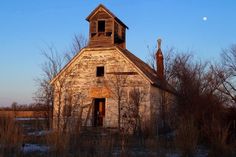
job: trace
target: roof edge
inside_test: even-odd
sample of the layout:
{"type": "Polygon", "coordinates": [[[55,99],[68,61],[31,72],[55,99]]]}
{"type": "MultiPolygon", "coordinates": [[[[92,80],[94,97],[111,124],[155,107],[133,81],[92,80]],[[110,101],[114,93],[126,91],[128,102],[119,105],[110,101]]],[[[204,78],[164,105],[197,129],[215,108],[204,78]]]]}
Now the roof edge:
{"type": "Polygon", "coordinates": [[[129,61],[138,71],[141,75],[145,78],[152,84],[154,84],[154,82],[150,79],[149,79],[147,75],[146,77],[146,74],[142,72],[142,71],[139,67],[135,65],[136,64],[132,62],[134,61],[130,60],[126,55],[125,56],[121,50],[121,48],[117,46],[114,47],[119,51],[121,55],[129,61]]]}
{"type": "Polygon", "coordinates": [[[109,15],[110,13],[110,16],[114,18],[117,22],[121,24],[128,29],[129,29],[127,25],[126,25],[114,14],[107,8],[102,4],[99,4],[88,16],[86,19],[88,21],[90,21],[90,19],[95,13],[99,8],[103,8],[109,15]]]}
{"type": "Polygon", "coordinates": [[[51,85],[54,83],[59,76],[59,74],[60,76],[62,72],[63,73],[67,68],[68,67],[74,62],[75,59],[76,61],[76,57],[77,59],[79,55],[84,51],[86,51],[84,50],[88,47],[85,47],[83,48],[69,61],[57,74],[50,82],[51,85]]]}
{"type": "Polygon", "coordinates": [[[96,51],[104,50],[104,49],[108,50],[111,49],[116,50],[128,61],[129,61],[140,74],[143,77],[153,86],[169,92],[176,95],[176,93],[175,89],[166,82],[162,84],[156,84],[156,82],[154,82],[144,73],[142,71],[139,67],[134,64],[132,60],[125,55],[120,48],[121,47],[116,46],[112,46],[110,47],[100,47],[95,48],[85,47],[78,52],[58,73],[50,82],[51,85],[55,83],[55,82],[66,69],[76,61],[79,56],[83,54],[83,52],[91,50],[96,51]]]}
{"type": "Polygon", "coordinates": [[[84,51],[91,50],[97,50],[99,51],[101,49],[114,49],[114,47],[105,47],[93,48],[89,47],[85,47],[83,48],[69,61],[57,74],[50,82],[50,84],[52,84],[56,81],[59,76],[59,74],[60,76],[62,72],[63,73],[67,68],[68,67],[72,64],[73,64],[73,63],[84,51]]]}

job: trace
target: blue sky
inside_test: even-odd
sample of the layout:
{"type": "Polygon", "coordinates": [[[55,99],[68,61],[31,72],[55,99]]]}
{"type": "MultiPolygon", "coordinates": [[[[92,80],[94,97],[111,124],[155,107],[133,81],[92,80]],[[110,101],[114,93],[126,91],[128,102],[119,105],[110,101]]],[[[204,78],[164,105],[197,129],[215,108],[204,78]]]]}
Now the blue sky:
{"type": "Polygon", "coordinates": [[[145,60],[148,55],[148,51],[147,46],[154,48],[157,38],[161,37],[163,41],[163,48],[173,47],[180,51],[191,50],[196,57],[205,60],[219,60],[222,48],[226,48],[236,42],[236,0],[147,0],[143,1],[139,0],[106,0],[102,1],[94,0],[33,0],[1,0],[0,5],[0,102],[0,106],[10,105],[14,101],[21,103],[28,103],[32,102],[33,94],[36,90],[34,79],[41,75],[40,66],[44,60],[41,54],[41,49],[46,48],[46,44],[52,44],[62,53],[69,49],[71,44],[73,35],[80,33],[87,37],[88,35],[88,23],[85,19],[89,14],[98,4],[102,3],[108,8],[126,24],[130,28],[127,32],[127,48],[141,59],[145,60]],[[206,15],[207,21],[202,20],[206,15]]]}

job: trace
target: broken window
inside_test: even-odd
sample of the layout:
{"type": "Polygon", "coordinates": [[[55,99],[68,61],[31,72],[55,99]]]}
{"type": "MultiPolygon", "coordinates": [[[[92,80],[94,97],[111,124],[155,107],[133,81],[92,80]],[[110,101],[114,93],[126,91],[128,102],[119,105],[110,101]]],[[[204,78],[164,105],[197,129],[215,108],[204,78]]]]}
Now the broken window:
{"type": "Polygon", "coordinates": [[[101,77],[104,76],[104,66],[100,66],[98,67],[97,68],[96,75],[97,77],[101,77]]]}
{"type": "Polygon", "coordinates": [[[104,20],[100,20],[99,22],[98,20],[98,32],[105,32],[105,21],[104,20]]]}

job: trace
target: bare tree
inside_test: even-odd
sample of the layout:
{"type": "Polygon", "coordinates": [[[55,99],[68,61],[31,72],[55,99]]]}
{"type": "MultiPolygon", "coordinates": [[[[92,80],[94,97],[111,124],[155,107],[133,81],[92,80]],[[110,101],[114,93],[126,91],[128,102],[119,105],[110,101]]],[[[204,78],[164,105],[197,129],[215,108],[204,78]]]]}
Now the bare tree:
{"type": "Polygon", "coordinates": [[[221,92],[225,95],[230,98],[232,103],[234,103],[234,106],[236,106],[236,45],[233,45],[228,49],[223,50],[222,57],[222,65],[221,67],[217,66],[215,67],[215,71],[217,74],[218,78],[221,82],[221,86],[218,88],[220,92],[221,92]]]}
{"type": "MultiPolygon", "coordinates": [[[[177,53],[169,59],[169,63],[165,62],[166,67],[169,67],[165,71],[166,80],[176,89],[177,95],[177,102],[176,109],[177,117],[175,129],[179,132],[181,128],[188,127],[190,122],[191,126],[195,126],[189,130],[185,130],[188,135],[193,135],[192,137],[196,136],[195,133],[199,133],[200,138],[206,139],[209,144],[215,145],[216,143],[222,146],[226,145],[226,139],[230,138],[231,134],[230,130],[226,128],[230,127],[235,133],[235,127],[231,124],[235,124],[235,120],[231,117],[228,121],[224,119],[228,114],[229,108],[225,107],[228,103],[227,99],[231,99],[230,105],[235,104],[236,70],[236,47],[235,45],[229,49],[226,49],[222,55],[223,60],[221,66],[213,66],[208,62],[203,62],[195,59],[192,54],[184,53],[177,53]],[[214,137],[208,135],[215,135],[214,137]],[[222,135],[223,132],[224,138],[222,135]]],[[[166,106],[161,105],[162,121],[166,119],[166,106]]],[[[179,136],[183,143],[185,138],[191,138],[185,142],[191,146],[192,142],[191,137],[183,136],[184,137],[179,136]]],[[[155,55],[152,55],[153,63],[155,63],[155,55]]],[[[161,103],[165,104],[165,100],[161,103]]]]}
{"type": "Polygon", "coordinates": [[[14,115],[12,116],[16,117],[16,113],[17,107],[18,106],[17,102],[13,102],[11,105],[11,107],[13,111],[14,115]]]}
{"type": "Polygon", "coordinates": [[[148,52],[147,60],[146,61],[149,66],[153,69],[156,69],[156,48],[155,48],[151,50],[149,46],[147,46],[148,52]]]}
{"type": "MultiPolygon", "coordinates": [[[[202,138],[208,139],[208,143],[212,141],[213,136],[208,136],[209,132],[209,128],[215,128],[214,124],[216,121],[220,128],[224,128],[228,127],[228,123],[223,120],[225,115],[224,111],[226,110],[225,104],[225,100],[221,93],[218,92],[218,88],[222,86],[220,81],[217,76],[212,69],[210,64],[206,62],[202,62],[194,60],[191,56],[187,55],[180,55],[175,58],[173,65],[173,73],[175,77],[174,81],[175,83],[178,95],[178,117],[180,117],[180,120],[186,119],[192,116],[193,123],[197,126],[196,129],[198,129],[202,138]]],[[[219,131],[212,129],[210,134],[217,134],[220,136],[219,131]]],[[[182,121],[179,122],[182,123],[182,121]]]]}
{"type": "Polygon", "coordinates": [[[117,100],[118,110],[118,128],[120,131],[121,127],[121,111],[123,106],[122,104],[124,100],[125,91],[124,87],[125,88],[127,81],[128,75],[124,72],[118,71],[120,70],[113,69],[113,71],[108,73],[111,77],[108,82],[107,80],[105,85],[110,89],[111,89],[112,95],[115,100],[117,100]]]}
{"type": "Polygon", "coordinates": [[[78,115],[74,115],[71,113],[73,113],[80,108],[81,104],[82,95],[81,93],[77,93],[75,89],[73,87],[75,80],[76,75],[75,74],[77,69],[76,67],[72,67],[65,70],[59,75],[58,76],[57,80],[53,83],[54,91],[53,89],[54,95],[54,99],[55,97],[53,109],[54,113],[53,113],[56,119],[56,126],[58,130],[66,131],[68,125],[67,125],[70,120],[71,119],[77,117],[78,119],[78,115]]]}
{"type": "Polygon", "coordinates": [[[47,105],[48,115],[47,113],[48,123],[48,127],[51,127],[52,118],[53,104],[54,99],[53,98],[54,93],[53,90],[54,90],[53,86],[50,85],[50,80],[52,80],[57,74],[61,69],[64,64],[63,60],[54,46],[48,46],[47,48],[42,50],[42,54],[45,58],[45,62],[42,65],[42,75],[41,77],[36,79],[36,82],[38,86],[38,89],[36,93],[35,94],[35,99],[36,101],[44,104],[47,105]]]}
{"type": "Polygon", "coordinates": [[[77,35],[76,33],[73,38],[71,49],[72,50],[69,50],[66,54],[65,52],[65,57],[67,61],[70,61],[82,48],[86,47],[88,43],[86,38],[81,34],[77,35]]]}
{"type": "MultiPolygon", "coordinates": [[[[164,57],[164,68],[165,66],[164,73],[164,78],[168,81],[170,80],[172,76],[170,75],[172,74],[171,71],[172,63],[174,62],[172,62],[175,55],[175,53],[174,48],[170,47],[172,48],[167,48],[167,49],[163,51],[165,56],[164,57]]],[[[148,48],[148,52],[147,61],[146,61],[149,66],[153,69],[155,70],[157,69],[156,64],[156,49],[150,50],[149,46],[148,48]]]]}
{"type": "Polygon", "coordinates": [[[73,129],[74,127],[78,128],[76,129],[77,131],[80,129],[81,123],[80,115],[78,113],[79,110],[81,110],[82,102],[82,94],[80,93],[75,92],[72,87],[73,86],[67,86],[65,91],[64,104],[63,103],[62,118],[63,122],[62,126],[62,130],[63,132],[68,131],[68,127],[69,129],[73,129]]]}
{"type": "MultiPolygon", "coordinates": [[[[35,100],[48,106],[48,115],[49,119],[48,122],[51,123],[52,121],[52,113],[54,106],[53,104],[54,100],[54,88],[50,83],[50,82],[60,71],[66,63],[70,61],[71,58],[79,52],[79,50],[86,46],[87,42],[85,38],[81,35],[75,35],[73,40],[72,49],[64,54],[58,52],[56,48],[52,45],[47,45],[47,47],[46,48],[41,50],[42,54],[45,59],[45,61],[42,65],[41,70],[42,68],[42,75],[38,78],[36,80],[36,84],[37,82],[38,89],[35,94],[35,100]]],[[[57,85],[60,90],[64,84],[64,80],[62,78],[57,85]]],[[[50,128],[53,124],[49,124],[50,128]]],[[[61,113],[61,112],[62,111],[58,112],[61,113]]]]}
{"type": "MultiPolygon", "coordinates": [[[[142,92],[141,88],[135,87],[133,87],[129,92],[128,94],[129,96],[128,100],[127,105],[124,106],[124,110],[122,114],[122,118],[124,119],[125,123],[126,130],[127,132],[132,131],[134,135],[136,135],[140,136],[142,132],[141,122],[142,118],[143,112],[146,112],[143,110],[142,112],[140,107],[143,101],[145,95],[144,92],[142,92]]],[[[143,109],[145,108],[144,106],[143,109]]]]}
{"type": "Polygon", "coordinates": [[[222,56],[223,58],[223,63],[227,68],[231,74],[231,75],[235,77],[236,75],[236,44],[234,45],[233,45],[228,49],[223,50],[222,56]]]}

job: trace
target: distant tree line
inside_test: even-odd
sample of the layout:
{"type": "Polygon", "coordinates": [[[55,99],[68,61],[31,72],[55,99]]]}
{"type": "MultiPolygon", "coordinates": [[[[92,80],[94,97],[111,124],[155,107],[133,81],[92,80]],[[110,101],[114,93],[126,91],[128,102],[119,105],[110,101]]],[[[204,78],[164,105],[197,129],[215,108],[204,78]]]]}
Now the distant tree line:
{"type": "Polygon", "coordinates": [[[47,105],[41,103],[37,103],[23,104],[18,104],[17,102],[13,102],[11,106],[5,107],[1,107],[0,110],[11,111],[47,111],[48,107],[47,109],[47,105]]]}

